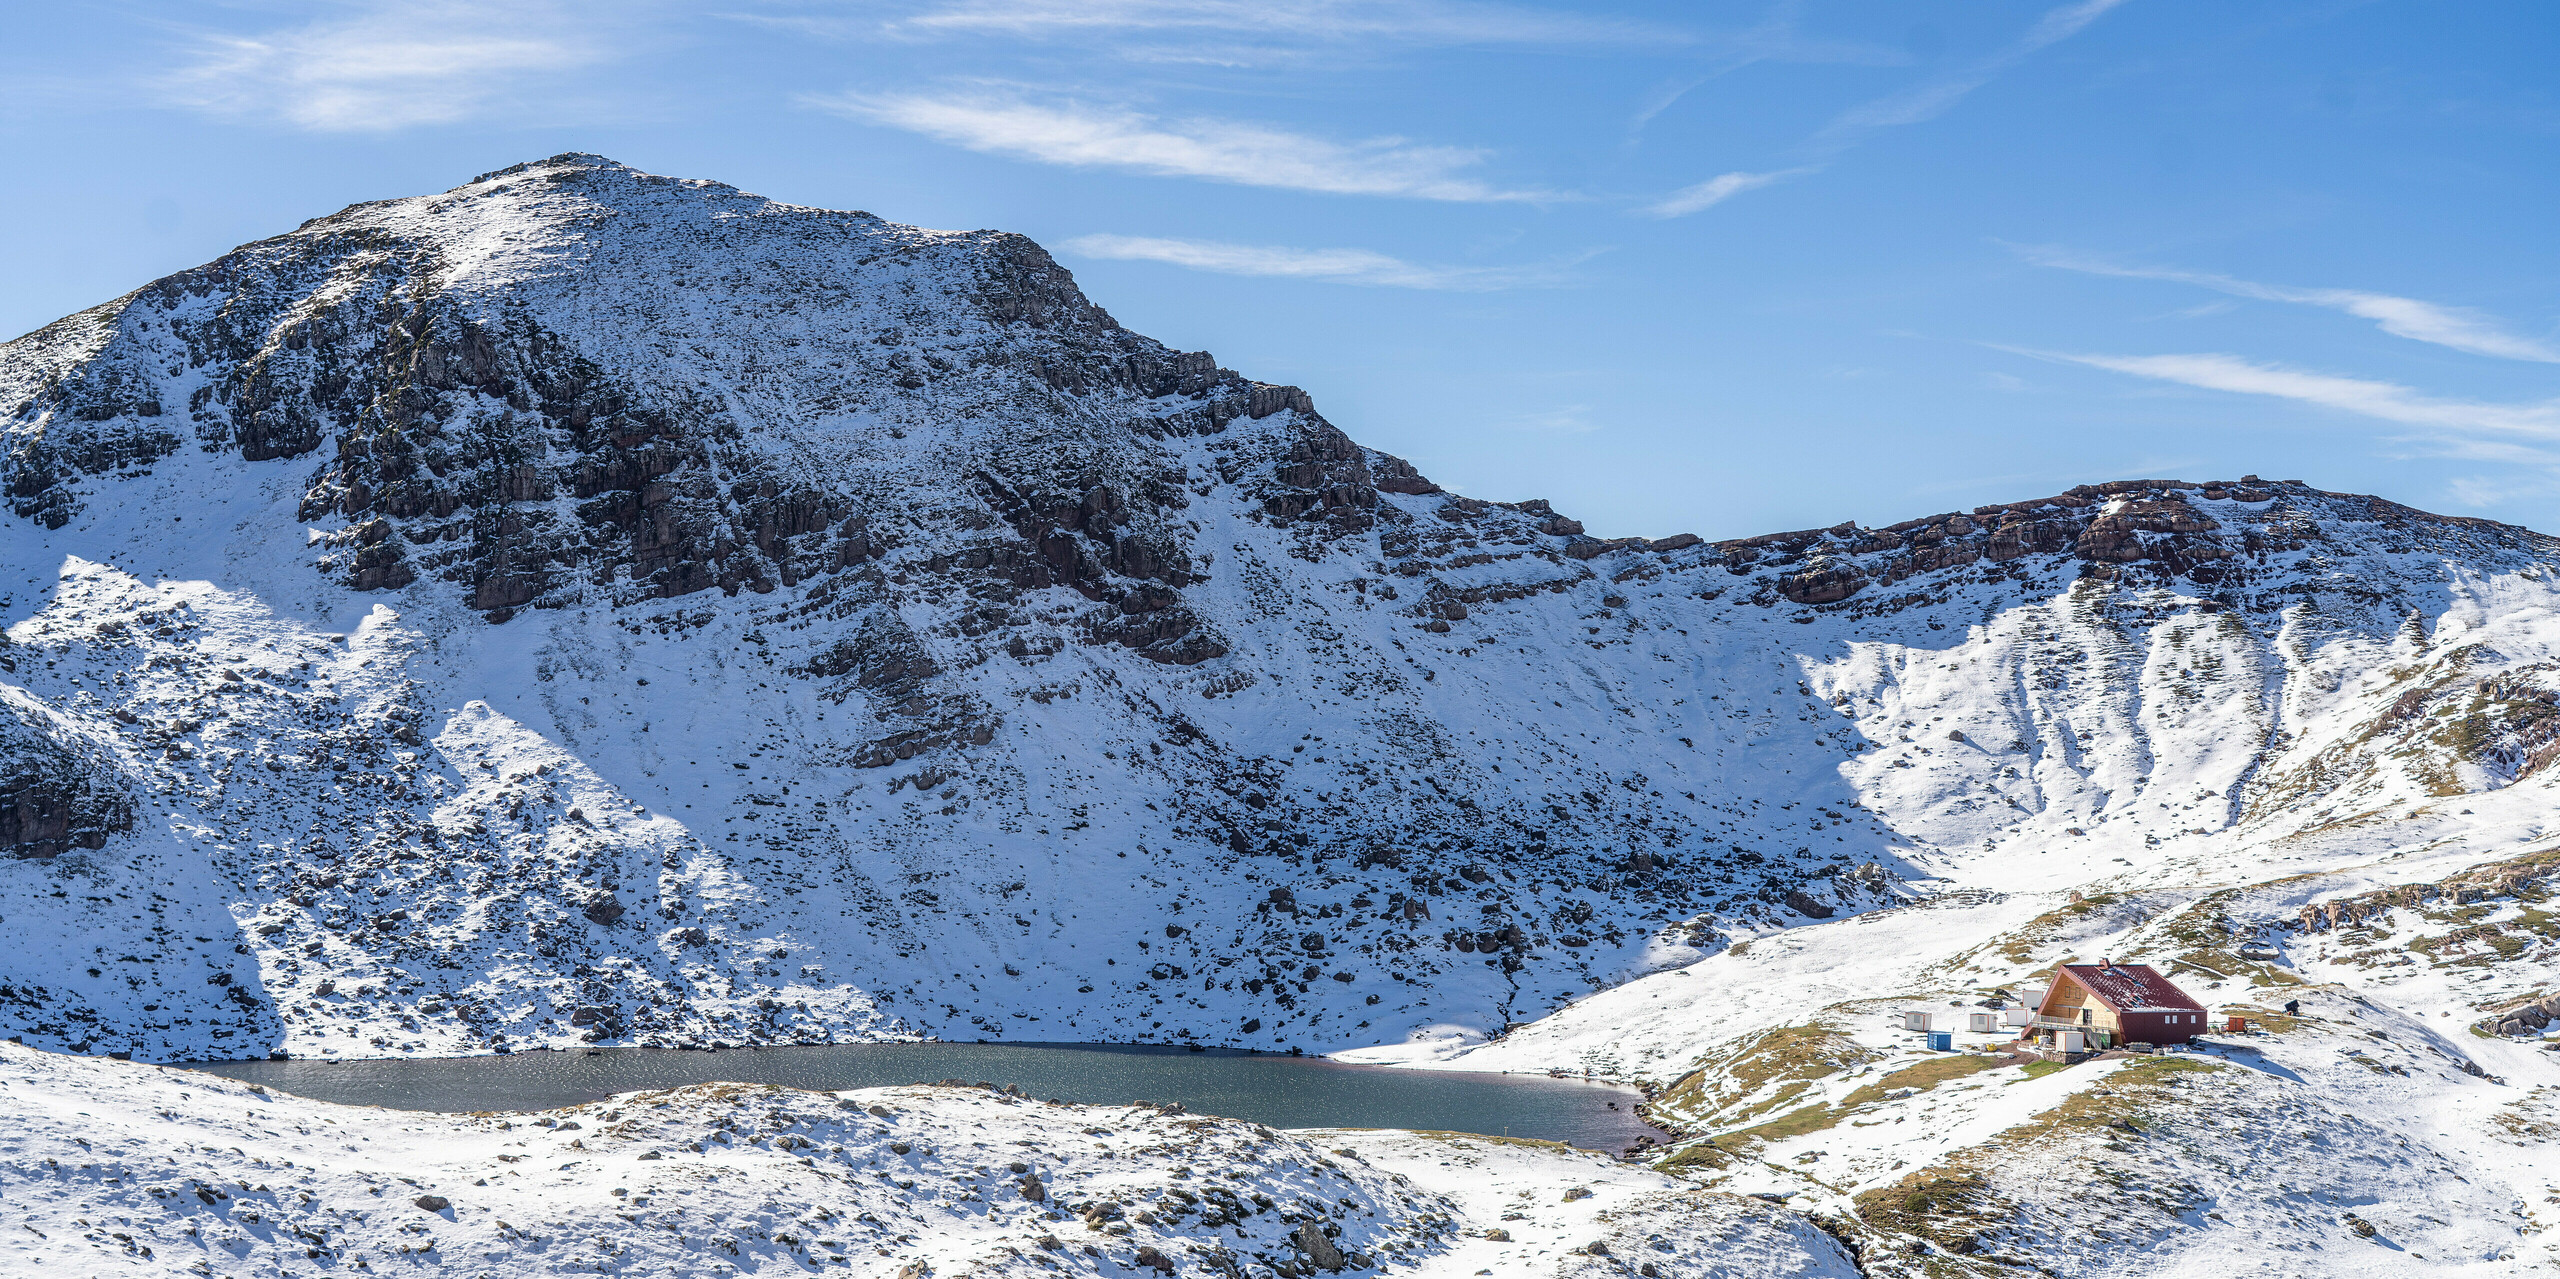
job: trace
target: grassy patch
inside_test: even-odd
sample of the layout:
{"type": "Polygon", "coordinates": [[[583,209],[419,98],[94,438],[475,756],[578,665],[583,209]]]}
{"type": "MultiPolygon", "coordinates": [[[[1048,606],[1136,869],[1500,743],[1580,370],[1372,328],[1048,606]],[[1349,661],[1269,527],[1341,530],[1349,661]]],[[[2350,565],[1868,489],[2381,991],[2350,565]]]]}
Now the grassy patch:
{"type": "Polygon", "coordinates": [[[1723,1149],[1738,1153],[1749,1144],[1786,1139],[1828,1129],[1836,1125],[1841,1112],[1831,1107],[1817,1103],[1797,1109],[1770,1121],[1716,1137],[1712,1141],[1723,1149]]]}
{"type": "MultiPolygon", "coordinates": [[[[1888,1074],[1842,1098],[1840,1106],[1813,1102],[1743,1129],[1739,1127],[1682,1150],[1655,1165],[1662,1169],[1719,1169],[1769,1143],[1834,1128],[1851,1112],[1883,1100],[1902,1089],[1920,1092],[1999,1066],[1997,1056],[1934,1056],[1888,1074]]],[[[1735,1124],[1779,1109],[1811,1090],[1810,1078],[1788,1084],[1727,1121],[1735,1124]]]]}
{"type": "MultiPolygon", "coordinates": [[[[1594,1153],[1561,1142],[1537,1139],[1520,1138],[1443,1130],[1410,1130],[1414,1136],[1463,1146],[1466,1142],[1542,1150],[1555,1153],[1597,1157],[1594,1153]]],[[[1376,1131],[1375,1129],[1343,1128],[1335,1131],[1376,1131]]]]}
{"type": "Polygon", "coordinates": [[[2012,964],[2026,965],[2034,962],[2036,948],[2057,938],[2068,925],[2124,900],[2123,895],[2102,893],[2069,903],[2035,917],[1989,944],[2012,964]]]}
{"type": "MultiPolygon", "coordinates": [[[[2173,979],[2190,974],[2210,980],[2244,982],[2252,986],[2302,985],[2304,979],[2273,964],[2243,959],[2238,952],[2251,936],[2232,921],[2231,910],[2246,893],[2262,890],[2272,885],[2255,885],[2248,889],[2228,889],[2202,898],[2162,923],[2158,935],[2165,948],[2175,948],[2178,954],[2159,963],[2173,979]]],[[[2280,884],[2310,877],[2294,876],[2271,882],[2280,884]]]]}
{"type": "Polygon", "coordinates": [[[1860,1045],[1835,1025],[1816,1022],[1772,1029],[1746,1039],[1720,1058],[1709,1060],[1657,1097],[1648,1109],[1685,1124],[1725,1126],[1773,1112],[1797,1099],[1814,1081],[1880,1058],[1881,1052],[1860,1045]]]}
{"type": "Polygon", "coordinates": [[[2491,1122],[2506,1143],[2518,1145],[2544,1144],[2560,1134],[2560,1089],[2538,1085],[2524,1099],[2492,1116],[2491,1122]]]}
{"type": "Polygon", "coordinates": [[[1720,1170],[1736,1162],[1734,1155],[1710,1142],[1701,1143],[1679,1149],[1656,1161],[1653,1166],[1658,1170],[1671,1172],[1720,1170]]]}
{"type": "Polygon", "coordinates": [[[2183,1074],[2206,1074],[2229,1069],[2222,1064],[2177,1057],[2164,1057],[2137,1061],[2106,1076],[2104,1095],[2093,1089],[2074,1092],[2059,1105],[1991,1138],[1994,1145],[2019,1145],[2057,1135],[2071,1141],[2116,1140],[2114,1131],[2139,1132],[2149,1127],[2147,1107],[2171,1098],[2169,1081],[2183,1074]]]}
{"type": "Polygon", "coordinates": [[[1981,1232],[2009,1221],[2013,1207],[1997,1195],[1978,1172],[1959,1166],[1938,1166],[1910,1174],[1893,1184],[1860,1194],[1851,1201],[1854,1213],[1871,1228],[1923,1238],[1955,1255],[1977,1251],[1981,1232]]]}
{"type": "MultiPolygon", "coordinates": [[[[1890,1093],[1905,1089],[1924,1091],[2001,1065],[1997,1058],[1967,1054],[1928,1059],[1892,1072],[1851,1092],[1837,1107],[1817,1103],[1800,1107],[1771,1120],[1714,1137],[1710,1145],[1735,1156],[1747,1154],[1758,1144],[1800,1136],[1832,1128],[1854,1110],[1886,1100],[1890,1093]]],[[[1792,1098],[1799,1089],[1785,1094],[1792,1098]]]]}
{"type": "Polygon", "coordinates": [[[2252,1005],[2230,1004],[2224,1006],[2223,1012],[2227,1016],[2240,1016],[2256,1024],[2261,1031],[2271,1034],[2286,1034],[2299,1027],[2302,1019],[2274,1010],[2252,1005]]]}
{"type": "Polygon", "coordinates": [[[2517,919],[2509,923],[2508,927],[2531,932],[2547,940],[2560,938],[2560,915],[2544,908],[2548,900],[2540,892],[2520,895],[2519,900],[2524,904],[2517,919]]]}
{"type": "Polygon", "coordinates": [[[2038,1060],[2027,1063],[2022,1069],[2022,1074],[2028,1079],[2039,1078],[2068,1068],[2068,1063],[2048,1060],[2038,1060]]]}
{"type": "Polygon", "coordinates": [[[1744,1092],[1756,1091],[1775,1079],[1814,1080],[1875,1059],[1881,1054],[1857,1043],[1841,1031],[1826,1024],[1817,1023],[1798,1026],[1782,1027],[1765,1032],[1743,1048],[1723,1073],[1744,1092]]]}
{"type": "Polygon", "coordinates": [[[1945,1083],[2000,1066],[2002,1062],[1998,1058],[1966,1054],[1929,1059],[1890,1073],[1875,1082],[1855,1090],[1842,1103],[1842,1109],[1852,1109],[1881,1100],[1894,1091],[1907,1088],[1924,1091],[1945,1083]]]}

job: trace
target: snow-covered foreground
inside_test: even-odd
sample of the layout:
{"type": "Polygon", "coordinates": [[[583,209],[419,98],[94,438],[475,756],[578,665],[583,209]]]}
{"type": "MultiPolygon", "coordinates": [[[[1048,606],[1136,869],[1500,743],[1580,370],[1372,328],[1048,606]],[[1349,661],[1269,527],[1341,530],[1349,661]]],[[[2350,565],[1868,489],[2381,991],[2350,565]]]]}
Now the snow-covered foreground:
{"type": "Polygon", "coordinates": [[[781,1274],[980,1275],[1186,1273],[1257,1277],[1335,1269],[1413,1275],[1640,1273],[1670,1276],[1855,1275],[1839,1244],[1795,1213],[1580,1151],[1477,1137],[1364,1130],[1283,1131],[1147,1106],[1101,1107],[1045,1102],[983,1086],[933,1085],[825,1093],[715,1083],[538,1114],[447,1116],[328,1105],[182,1070],[56,1055],[0,1043],[0,1271],[34,1274],[781,1274]]]}

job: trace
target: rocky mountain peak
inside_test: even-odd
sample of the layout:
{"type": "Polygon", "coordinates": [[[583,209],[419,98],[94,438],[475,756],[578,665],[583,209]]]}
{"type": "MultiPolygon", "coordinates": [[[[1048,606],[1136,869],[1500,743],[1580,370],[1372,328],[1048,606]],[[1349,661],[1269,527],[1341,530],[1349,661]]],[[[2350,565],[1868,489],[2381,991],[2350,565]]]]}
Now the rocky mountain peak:
{"type": "MultiPolygon", "coordinates": [[[[2264,814],[2270,788],[2392,786],[2403,773],[2345,768],[2310,725],[2367,716],[2344,674],[2387,660],[2414,610],[2428,635],[2504,625],[2548,587],[2549,538],[2284,482],[2127,481],[1874,528],[1856,524],[1737,540],[1600,538],[1546,503],[1457,496],[1336,429],[1300,388],[1260,383],[1123,329],[1021,236],[918,229],[568,155],[499,171],[442,194],[356,205],[0,347],[5,434],[12,706],[1,916],[39,920],[72,952],[0,976],[64,1045],[122,1037],[139,1051],[463,1051],[499,1043],[781,1041],[848,1035],[1177,1039],[1274,1047],[1372,1042],[1439,1027],[1480,1035],[1630,973],[1694,958],[1729,937],[1901,899],[1957,851],[2137,828],[2162,840],[2300,835],[2264,814]],[[216,964],[227,980],[168,1016],[111,974],[109,898],[55,893],[75,873],[143,893],[160,962],[216,964]],[[1929,672],[1973,670],[1960,696],[1929,672]]],[[[2506,638],[2457,678],[2535,687],[2528,644],[2506,638]]],[[[2517,711],[2469,738],[2454,777],[2533,737],[2517,711]]]]}

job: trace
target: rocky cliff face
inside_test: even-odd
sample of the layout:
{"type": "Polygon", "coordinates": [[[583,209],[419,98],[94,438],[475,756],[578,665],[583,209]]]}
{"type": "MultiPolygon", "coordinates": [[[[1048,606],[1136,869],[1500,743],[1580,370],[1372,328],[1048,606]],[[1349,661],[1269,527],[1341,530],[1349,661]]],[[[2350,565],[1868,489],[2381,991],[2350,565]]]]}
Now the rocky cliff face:
{"type": "Polygon", "coordinates": [[[1122,329],[1020,236],[925,231],[568,155],[495,173],[441,195],[353,207],[0,347],[13,672],[0,913],[48,940],[0,963],[0,995],[39,1040],[160,1055],[471,1050],[498,1043],[772,1041],[886,1034],[1346,1046],[1443,1026],[1479,1033],[1740,931],[1871,905],[1987,840],[2042,842],[2290,838],[2307,803],[2422,774],[2452,788],[2506,786],[2541,767],[2549,538],[2285,483],[2136,481],[1875,529],[1854,525],[1726,543],[1597,539],[1545,505],[1460,498],[1339,432],[1298,388],[1260,384],[1122,329]],[[2514,630],[2493,652],[2444,638],[2474,623],[2514,630]],[[2390,709],[2349,676],[2390,669],[2390,709]]]}

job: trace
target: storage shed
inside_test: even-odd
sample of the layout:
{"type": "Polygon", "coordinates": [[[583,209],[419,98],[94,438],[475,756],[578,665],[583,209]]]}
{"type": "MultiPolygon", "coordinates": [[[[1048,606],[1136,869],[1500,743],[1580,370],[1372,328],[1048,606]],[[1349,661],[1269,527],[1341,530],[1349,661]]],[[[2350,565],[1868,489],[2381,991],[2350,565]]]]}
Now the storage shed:
{"type": "Polygon", "coordinates": [[[2206,1009],[2148,965],[2104,963],[2063,965],[2056,973],[2039,1004],[2026,1036],[2051,1040],[2062,1031],[2080,1031],[2101,1046],[2114,1047],[2127,1043],[2182,1044],[2205,1029],[2206,1009]]]}

